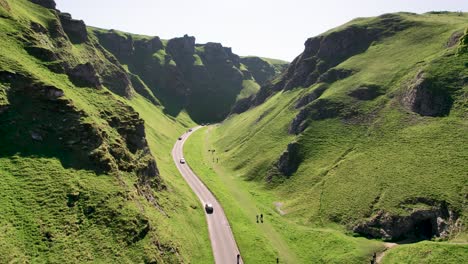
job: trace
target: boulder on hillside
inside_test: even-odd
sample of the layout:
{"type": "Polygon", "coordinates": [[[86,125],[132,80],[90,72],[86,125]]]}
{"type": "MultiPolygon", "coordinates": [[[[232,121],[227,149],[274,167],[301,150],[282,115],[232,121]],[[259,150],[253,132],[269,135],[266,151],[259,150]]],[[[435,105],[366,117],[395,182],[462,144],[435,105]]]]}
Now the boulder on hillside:
{"type": "Polygon", "coordinates": [[[58,56],[51,50],[43,47],[37,46],[28,46],[24,48],[30,55],[38,59],[46,62],[50,62],[54,61],[58,59],[58,56]]]}
{"type": "Polygon", "coordinates": [[[30,0],[31,2],[42,6],[46,8],[52,9],[56,9],[56,4],[54,0],[30,0]]]}
{"type": "Polygon", "coordinates": [[[278,160],[274,165],[273,168],[268,171],[266,179],[267,182],[271,182],[275,177],[285,178],[283,177],[289,178],[292,174],[296,172],[302,160],[302,156],[300,152],[300,146],[298,142],[293,142],[288,144],[287,148],[281,155],[278,160]]]}
{"type": "Polygon", "coordinates": [[[102,79],[102,84],[104,85],[113,92],[121,96],[129,98],[133,95],[133,87],[129,76],[122,67],[112,67],[102,71],[101,75],[102,79]]]}
{"type": "Polygon", "coordinates": [[[419,71],[410,85],[402,100],[404,105],[410,110],[423,116],[446,116],[450,111],[453,100],[446,90],[440,87],[436,87],[432,80],[427,78],[423,71],[419,71]]]}
{"type": "Polygon", "coordinates": [[[278,169],[283,175],[287,176],[291,176],[297,169],[301,161],[301,158],[299,148],[300,147],[299,143],[295,142],[288,144],[286,151],[283,152],[278,161],[276,165],[278,169]]]}
{"type": "Polygon", "coordinates": [[[315,88],[313,91],[306,95],[300,98],[296,103],[295,108],[297,109],[302,107],[314,101],[320,97],[328,87],[328,85],[326,84],[319,84],[319,87],[315,88]]]}
{"type": "Polygon", "coordinates": [[[384,94],[381,87],[377,85],[371,84],[365,84],[367,85],[362,85],[348,93],[348,95],[359,100],[372,100],[379,96],[384,94]]]}
{"type": "Polygon", "coordinates": [[[318,78],[317,82],[321,82],[332,83],[336,81],[344,79],[348,77],[354,73],[352,70],[347,69],[343,69],[331,68],[323,74],[318,78]]]}
{"type": "Polygon", "coordinates": [[[48,31],[45,27],[40,24],[35,22],[31,22],[30,26],[31,30],[35,32],[35,33],[46,34],[48,33],[48,31]]]}
{"type": "Polygon", "coordinates": [[[59,13],[59,16],[63,29],[72,43],[82,43],[87,41],[88,37],[87,28],[83,20],[77,20],[73,19],[71,15],[68,13],[59,13]]]}
{"type": "Polygon", "coordinates": [[[345,109],[344,103],[338,102],[334,102],[329,100],[323,99],[317,99],[299,112],[293,120],[290,125],[288,131],[289,134],[299,134],[303,132],[307,127],[310,120],[321,120],[338,117],[343,114],[341,113],[343,112],[347,114],[343,117],[349,117],[355,114],[354,112],[345,109]]]}
{"type": "Polygon", "coordinates": [[[97,88],[101,86],[101,81],[97,73],[92,64],[88,62],[84,64],[80,64],[66,71],[70,79],[76,86],[85,87],[87,87],[85,86],[97,88]]]}

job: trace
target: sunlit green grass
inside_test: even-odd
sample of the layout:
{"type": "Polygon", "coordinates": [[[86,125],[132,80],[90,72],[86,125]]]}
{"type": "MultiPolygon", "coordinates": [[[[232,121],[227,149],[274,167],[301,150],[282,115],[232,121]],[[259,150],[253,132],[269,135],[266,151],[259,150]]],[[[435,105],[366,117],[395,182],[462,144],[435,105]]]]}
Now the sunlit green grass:
{"type": "Polygon", "coordinates": [[[445,243],[421,242],[416,244],[400,245],[388,251],[382,262],[384,264],[408,263],[410,264],[414,263],[423,264],[435,264],[440,263],[453,264],[464,263],[468,258],[468,244],[460,245],[445,243]]]}
{"type": "Polygon", "coordinates": [[[238,96],[237,95],[237,100],[243,99],[255,94],[259,91],[260,87],[260,85],[253,80],[244,80],[242,84],[243,88],[240,92],[238,96]]]}
{"type": "Polygon", "coordinates": [[[237,173],[223,167],[225,160],[221,157],[218,164],[216,159],[220,157],[217,153],[211,154],[207,149],[213,149],[210,140],[210,128],[196,131],[185,144],[184,155],[190,166],[220,201],[228,217],[243,258],[247,262],[262,263],[269,259],[273,262],[277,256],[284,263],[309,263],[313,262],[340,263],[344,261],[348,263],[361,263],[366,261],[372,253],[381,247],[380,243],[358,238],[349,237],[331,227],[313,228],[299,225],[279,214],[275,209],[274,202],[281,202],[276,200],[275,193],[251,182],[246,182],[239,178],[237,173]],[[256,223],[256,215],[264,214],[264,223],[256,223]]]}

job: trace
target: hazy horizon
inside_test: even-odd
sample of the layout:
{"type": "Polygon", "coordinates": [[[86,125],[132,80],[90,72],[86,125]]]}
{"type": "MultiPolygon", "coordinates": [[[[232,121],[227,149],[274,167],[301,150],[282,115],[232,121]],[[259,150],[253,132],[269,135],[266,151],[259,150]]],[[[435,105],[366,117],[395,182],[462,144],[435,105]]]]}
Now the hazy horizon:
{"type": "Polygon", "coordinates": [[[196,38],[197,43],[220,42],[224,46],[233,48],[233,52],[241,56],[253,55],[291,61],[303,51],[303,45],[306,39],[317,35],[359,17],[377,16],[383,14],[403,11],[407,12],[422,13],[433,11],[459,11],[468,12],[468,1],[451,0],[443,1],[431,0],[427,1],[419,0],[408,2],[404,0],[397,0],[391,2],[366,0],[346,1],[331,0],[323,2],[302,0],[291,0],[287,2],[276,0],[269,1],[263,0],[252,1],[242,0],[233,2],[218,0],[205,0],[201,2],[183,0],[167,2],[147,0],[136,0],[132,1],[118,0],[102,0],[98,1],[84,0],[79,1],[69,0],[56,0],[57,8],[64,12],[70,12],[75,19],[83,19],[88,26],[119,30],[131,33],[153,36],[158,36],[165,40],[187,34],[196,38]]]}

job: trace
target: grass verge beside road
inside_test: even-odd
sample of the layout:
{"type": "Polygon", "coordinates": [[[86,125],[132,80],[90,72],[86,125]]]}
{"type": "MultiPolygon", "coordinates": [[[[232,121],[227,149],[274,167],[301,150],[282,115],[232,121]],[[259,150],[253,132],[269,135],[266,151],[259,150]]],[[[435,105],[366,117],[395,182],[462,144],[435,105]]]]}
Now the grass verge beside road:
{"type": "Polygon", "coordinates": [[[210,140],[210,128],[204,128],[195,132],[186,143],[184,150],[185,158],[194,171],[215,195],[223,206],[244,259],[248,263],[263,263],[270,258],[273,262],[278,256],[283,263],[309,263],[313,262],[340,263],[361,263],[367,261],[374,251],[382,249],[382,243],[361,238],[356,238],[345,235],[339,228],[302,226],[294,223],[285,216],[281,216],[275,209],[275,193],[265,189],[253,182],[244,181],[235,174],[222,166],[222,160],[216,163],[217,154],[209,151],[212,147],[210,140]],[[262,213],[264,216],[264,224],[256,223],[256,215],[262,213]]]}

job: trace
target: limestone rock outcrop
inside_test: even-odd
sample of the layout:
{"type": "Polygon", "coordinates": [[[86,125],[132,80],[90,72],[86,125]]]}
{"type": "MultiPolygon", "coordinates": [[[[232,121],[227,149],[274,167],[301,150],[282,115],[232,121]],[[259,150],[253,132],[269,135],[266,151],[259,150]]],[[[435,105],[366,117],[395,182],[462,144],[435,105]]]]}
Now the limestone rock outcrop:
{"type": "Polygon", "coordinates": [[[59,17],[63,28],[71,42],[74,43],[82,43],[87,41],[88,39],[88,35],[86,26],[83,20],[79,20],[73,19],[71,15],[67,13],[59,13],[59,17]]]}
{"type": "Polygon", "coordinates": [[[410,85],[402,100],[404,105],[410,110],[423,116],[443,116],[449,113],[452,103],[452,99],[446,90],[439,89],[434,82],[426,77],[424,71],[419,71],[410,85]]]}
{"type": "Polygon", "coordinates": [[[458,216],[457,212],[451,211],[447,203],[443,201],[437,201],[425,198],[419,198],[417,201],[426,205],[427,208],[412,209],[408,209],[408,215],[401,216],[389,213],[382,210],[379,211],[367,221],[354,226],[353,231],[362,235],[373,238],[381,238],[385,240],[394,241],[406,239],[429,239],[436,237],[447,238],[451,233],[459,228],[458,216]]]}

